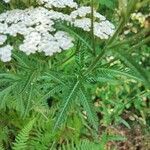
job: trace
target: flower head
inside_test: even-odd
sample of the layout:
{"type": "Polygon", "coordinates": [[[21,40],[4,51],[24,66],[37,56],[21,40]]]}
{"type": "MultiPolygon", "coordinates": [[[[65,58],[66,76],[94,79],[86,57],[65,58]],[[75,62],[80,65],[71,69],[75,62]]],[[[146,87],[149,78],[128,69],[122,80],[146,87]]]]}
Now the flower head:
{"type": "MultiPolygon", "coordinates": [[[[4,44],[8,36],[17,37],[15,36],[22,35],[23,37],[23,43],[19,45],[19,50],[22,51],[28,55],[33,54],[37,52],[44,52],[46,56],[50,56],[57,52],[61,52],[63,50],[67,50],[74,46],[73,39],[67,32],[61,31],[57,31],[54,26],[57,20],[65,21],[70,23],[76,27],[88,32],[91,30],[91,19],[88,17],[91,12],[91,8],[86,6],[78,7],[77,3],[72,0],[39,0],[39,2],[43,6],[35,8],[31,7],[23,10],[17,9],[12,10],[4,12],[5,13],[0,14],[0,46],[4,44]],[[63,8],[67,7],[74,8],[70,14],[65,14],[61,12],[53,10],[53,7],[63,8]]],[[[94,17],[97,19],[94,23],[94,33],[98,38],[103,39],[108,39],[114,32],[115,28],[113,24],[106,20],[104,16],[94,11],[94,17]]],[[[9,45],[8,46],[4,46],[0,48],[0,59],[3,61],[10,61],[11,54],[13,47],[9,45]],[[7,55],[3,53],[9,53],[7,55]]]]}

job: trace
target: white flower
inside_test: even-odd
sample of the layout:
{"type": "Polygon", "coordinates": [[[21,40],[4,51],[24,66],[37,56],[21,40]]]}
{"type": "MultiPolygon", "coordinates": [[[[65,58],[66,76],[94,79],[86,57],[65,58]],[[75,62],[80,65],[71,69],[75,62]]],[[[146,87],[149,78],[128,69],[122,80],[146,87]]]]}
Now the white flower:
{"type": "Polygon", "coordinates": [[[20,50],[24,52],[28,55],[32,53],[35,53],[37,50],[38,43],[39,45],[41,41],[41,35],[37,32],[33,32],[29,33],[28,35],[26,35],[22,45],[20,45],[20,50]]]}
{"type": "Polygon", "coordinates": [[[11,52],[13,48],[12,46],[8,45],[5,46],[0,48],[0,58],[3,62],[7,62],[11,60],[11,52]]]}
{"type": "Polygon", "coordinates": [[[47,56],[51,56],[55,53],[57,52],[61,52],[61,50],[59,46],[59,43],[57,41],[53,40],[49,41],[48,41],[45,43],[40,45],[39,48],[41,48],[45,54],[47,56]]]}
{"type": "MultiPolygon", "coordinates": [[[[67,33],[62,31],[57,31],[54,26],[57,20],[65,21],[68,23],[70,23],[76,27],[88,32],[91,31],[91,19],[89,14],[91,13],[91,8],[83,6],[79,8],[76,3],[72,0],[39,0],[39,3],[45,6],[45,7],[39,7],[35,8],[31,7],[23,10],[17,9],[12,10],[4,12],[5,13],[0,14],[0,46],[4,44],[7,39],[7,35],[8,36],[16,37],[14,36],[22,35],[23,39],[23,43],[19,46],[19,50],[22,51],[28,55],[38,52],[44,52],[46,56],[50,56],[57,52],[61,52],[63,50],[67,50],[74,46],[73,42],[73,38],[67,33]],[[63,8],[68,7],[76,9],[69,14],[64,14],[64,13],[52,10],[53,7],[63,8]]],[[[114,32],[114,25],[108,21],[107,21],[105,17],[94,10],[94,17],[97,19],[94,23],[94,34],[101,39],[108,39],[114,32]]],[[[11,54],[12,46],[1,47],[0,58],[3,62],[11,59],[11,54]],[[9,54],[4,55],[4,51],[9,54]]]]}
{"type": "MultiPolygon", "coordinates": [[[[71,23],[76,27],[83,29],[85,31],[90,31],[91,29],[91,17],[90,19],[91,11],[91,7],[87,7],[83,6],[74,11],[70,14],[72,21],[71,23]]],[[[94,22],[94,32],[95,36],[96,36],[102,39],[107,39],[114,33],[114,29],[115,29],[114,25],[107,20],[106,19],[104,16],[98,13],[94,10],[94,17],[97,21],[98,22],[94,22]]]]}
{"type": "Polygon", "coordinates": [[[60,31],[58,31],[55,35],[56,40],[58,41],[59,45],[60,48],[66,50],[72,47],[73,47],[74,43],[73,45],[73,38],[69,37],[69,36],[66,32],[60,31]]]}
{"type": "Polygon", "coordinates": [[[5,23],[0,23],[0,33],[4,34],[3,33],[5,34],[7,29],[8,29],[8,25],[5,23]]]}
{"type": "Polygon", "coordinates": [[[90,31],[91,25],[91,19],[87,18],[84,18],[80,19],[76,19],[73,23],[75,27],[81,28],[85,31],[90,31]]]}
{"type": "Polygon", "coordinates": [[[5,35],[0,35],[0,45],[1,45],[7,40],[7,36],[5,35]]]}
{"type": "MultiPolygon", "coordinates": [[[[81,7],[80,7],[74,11],[70,14],[71,18],[75,19],[79,17],[82,17],[80,18],[85,17],[86,17],[86,16],[91,14],[91,7],[87,6],[83,6],[81,7]]],[[[103,21],[107,19],[102,15],[99,13],[97,13],[94,9],[94,17],[98,19],[99,21],[103,21]]]]}
{"type": "Polygon", "coordinates": [[[85,17],[86,15],[91,13],[91,7],[87,7],[83,6],[79,8],[71,13],[70,16],[75,19],[76,18],[79,16],[80,17],[85,17]]]}

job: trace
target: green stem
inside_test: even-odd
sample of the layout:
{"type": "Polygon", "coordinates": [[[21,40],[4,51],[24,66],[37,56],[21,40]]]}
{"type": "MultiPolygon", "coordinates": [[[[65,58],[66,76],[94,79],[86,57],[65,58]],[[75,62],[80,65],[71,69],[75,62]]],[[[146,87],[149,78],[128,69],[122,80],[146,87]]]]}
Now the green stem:
{"type": "Polygon", "coordinates": [[[87,75],[88,74],[92,71],[93,71],[93,68],[94,70],[97,65],[100,59],[101,59],[105,52],[105,49],[103,49],[101,53],[100,53],[89,67],[83,74],[83,75],[87,75]]]}
{"type": "Polygon", "coordinates": [[[94,4],[93,0],[91,0],[91,30],[92,40],[92,44],[93,48],[92,46],[93,50],[94,55],[96,55],[95,41],[94,30],[94,4]]]}
{"type": "Polygon", "coordinates": [[[133,42],[136,43],[137,41],[137,39],[142,38],[147,34],[148,34],[149,31],[150,33],[150,29],[144,29],[135,35],[131,37],[126,40],[121,41],[115,44],[108,46],[108,49],[117,48],[115,47],[121,46],[125,44],[130,43],[132,40],[132,44],[133,42]]]}
{"type": "Polygon", "coordinates": [[[83,75],[87,75],[89,73],[96,67],[98,63],[105,53],[105,52],[108,47],[116,38],[121,31],[124,26],[125,22],[124,19],[121,19],[118,27],[115,33],[114,34],[107,43],[105,47],[104,46],[104,50],[103,48],[102,51],[95,59],[89,67],[83,74],[83,75]]]}
{"type": "Polygon", "coordinates": [[[83,75],[87,75],[89,73],[95,68],[102,57],[104,56],[106,49],[108,49],[108,46],[114,42],[116,38],[120,33],[125,25],[129,18],[130,13],[131,14],[135,7],[136,1],[137,0],[131,0],[128,4],[128,8],[126,14],[126,18],[125,16],[121,18],[119,25],[116,31],[112,37],[110,38],[106,44],[106,45],[102,51],[95,59],[91,65],[89,67],[83,74],[83,75]]]}
{"type": "Polygon", "coordinates": [[[64,64],[74,57],[76,53],[75,51],[74,53],[67,58],[62,62],[58,65],[63,65],[64,64]]]}
{"type": "MultiPolygon", "coordinates": [[[[101,54],[99,55],[98,56],[92,64],[84,74],[85,75],[86,75],[92,71],[93,70],[94,70],[97,65],[99,61],[102,57],[104,54],[106,49],[103,49],[101,54]]],[[[150,37],[145,38],[144,40],[130,48],[129,51],[132,52],[130,51],[135,50],[140,47],[144,44],[148,43],[150,41],[150,37]]],[[[110,47],[113,48],[115,47],[110,47]]]]}
{"type": "Polygon", "coordinates": [[[106,44],[106,46],[107,46],[113,43],[113,42],[122,30],[125,24],[125,19],[123,17],[120,21],[120,22],[116,31],[113,35],[108,41],[106,44]]]}

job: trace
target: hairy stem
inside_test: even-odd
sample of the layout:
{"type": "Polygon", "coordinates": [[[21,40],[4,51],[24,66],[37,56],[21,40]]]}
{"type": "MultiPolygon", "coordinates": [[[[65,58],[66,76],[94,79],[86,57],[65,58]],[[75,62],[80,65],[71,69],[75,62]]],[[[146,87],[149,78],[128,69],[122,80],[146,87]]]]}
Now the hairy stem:
{"type": "Polygon", "coordinates": [[[131,14],[135,7],[136,1],[137,0],[131,0],[128,4],[128,8],[126,12],[126,15],[121,18],[120,22],[116,31],[112,37],[110,38],[106,44],[106,45],[102,50],[102,51],[95,59],[89,67],[83,74],[83,75],[87,75],[89,73],[95,68],[102,57],[104,56],[106,49],[108,49],[109,45],[113,43],[116,39],[124,27],[129,18],[130,13],[131,14]]]}
{"type": "Polygon", "coordinates": [[[120,23],[115,33],[114,34],[107,43],[106,45],[102,50],[102,51],[95,59],[89,67],[83,74],[83,75],[87,75],[89,73],[96,67],[98,63],[105,53],[105,52],[108,47],[116,38],[124,26],[125,23],[123,19],[122,20],[121,18],[120,23]]]}

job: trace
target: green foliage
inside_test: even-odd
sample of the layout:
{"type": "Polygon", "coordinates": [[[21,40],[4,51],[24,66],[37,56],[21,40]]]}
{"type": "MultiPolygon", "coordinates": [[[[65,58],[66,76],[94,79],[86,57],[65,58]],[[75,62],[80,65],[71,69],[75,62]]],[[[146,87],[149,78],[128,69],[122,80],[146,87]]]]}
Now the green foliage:
{"type": "Polygon", "coordinates": [[[81,88],[80,90],[79,97],[80,101],[81,99],[81,103],[84,109],[84,111],[86,111],[88,119],[90,124],[93,125],[94,128],[97,132],[98,130],[98,123],[96,114],[92,105],[92,103],[89,98],[90,96],[86,93],[84,88],[81,88]]]}
{"type": "Polygon", "coordinates": [[[16,137],[15,142],[13,145],[12,149],[15,150],[17,150],[26,149],[28,145],[27,144],[28,139],[29,141],[29,137],[30,131],[31,131],[33,126],[35,122],[35,119],[34,119],[30,121],[21,131],[16,137]]]}
{"type": "Polygon", "coordinates": [[[2,145],[0,145],[0,150],[4,150],[4,149],[2,145]]]}
{"type": "Polygon", "coordinates": [[[61,149],[60,147],[60,150],[89,150],[94,149],[95,150],[99,150],[99,145],[88,141],[86,140],[84,140],[82,141],[77,144],[73,143],[73,142],[70,144],[63,145],[61,149]]]}
{"type": "Polygon", "coordinates": [[[116,0],[99,0],[100,5],[103,5],[111,9],[114,9],[115,7],[116,0]]]}
{"type": "Polygon", "coordinates": [[[58,113],[58,117],[55,118],[57,118],[56,121],[55,125],[54,126],[54,132],[56,130],[63,121],[64,118],[65,120],[66,113],[65,115],[66,111],[67,109],[68,111],[68,108],[71,102],[72,101],[76,99],[77,90],[79,85],[79,81],[78,80],[75,84],[74,83],[72,87],[71,85],[71,89],[66,92],[68,94],[65,96],[66,98],[62,104],[60,106],[60,112],[58,113]]]}
{"type": "MultiPolygon", "coordinates": [[[[42,54],[35,54],[28,56],[18,50],[18,44],[21,42],[19,38],[14,40],[10,39],[16,48],[13,54],[13,60],[8,63],[0,63],[0,149],[27,150],[25,149],[45,150],[49,149],[56,150],[54,149],[71,150],[106,149],[106,145],[110,142],[123,141],[128,140],[119,134],[119,135],[108,133],[107,128],[111,127],[124,126],[131,130],[133,122],[138,122],[142,126],[149,127],[149,98],[150,100],[149,89],[150,82],[149,73],[149,54],[150,50],[148,42],[149,40],[148,34],[149,30],[136,35],[133,34],[125,36],[122,41],[123,32],[129,19],[130,13],[134,11],[133,5],[135,1],[127,1],[127,6],[123,10],[120,21],[117,29],[114,35],[106,42],[95,37],[94,42],[91,39],[91,33],[87,33],[63,22],[57,22],[56,28],[66,31],[75,39],[73,48],[51,57],[46,57],[42,54]]],[[[119,1],[119,5],[116,0],[101,0],[97,1],[93,1],[93,6],[100,10],[107,10],[107,15],[113,18],[114,10],[118,5],[122,8],[123,1],[119,1]]],[[[11,4],[5,4],[0,1],[0,12],[14,8],[24,8],[37,5],[35,1],[27,1],[23,0],[17,3],[15,0],[11,0],[11,4]]],[[[82,4],[91,4],[91,1],[82,0],[82,4]]]]}
{"type": "Polygon", "coordinates": [[[135,76],[139,76],[139,78],[141,78],[144,83],[149,86],[150,85],[149,78],[147,76],[147,72],[142,69],[141,66],[140,66],[134,61],[130,55],[121,51],[117,51],[114,53],[117,53],[117,55],[124,64],[132,70],[133,73],[134,71],[135,76]]]}
{"type": "Polygon", "coordinates": [[[100,143],[96,143],[86,140],[81,140],[80,142],[76,143],[75,143],[71,141],[70,144],[68,141],[67,144],[61,146],[60,150],[92,150],[90,149],[95,150],[105,150],[105,146],[107,142],[112,141],[124,141],[125,139],[124,137],[116,135],[115,136],[113,135],[108,135],[104,133],[103,133],[101,138],[101,142],[100,143]]]}

